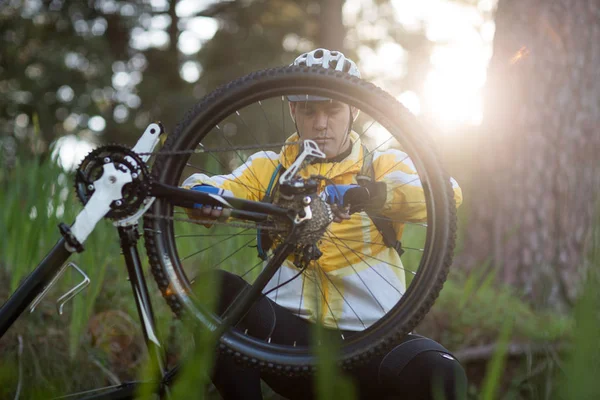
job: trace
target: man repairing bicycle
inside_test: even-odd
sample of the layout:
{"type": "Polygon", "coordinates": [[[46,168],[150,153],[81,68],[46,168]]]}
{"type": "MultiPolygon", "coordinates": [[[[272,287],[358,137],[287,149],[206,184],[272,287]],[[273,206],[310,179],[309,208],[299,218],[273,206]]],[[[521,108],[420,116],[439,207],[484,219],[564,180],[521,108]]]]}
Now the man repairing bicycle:
{"type": "MultiPolygon", "coordinates": [[[[368,151],[351,127],[359,111],[341,102],[313,96],[288,96],[290,112],[297,131],[287,142],[313,139],[325,156],[325,160],[308,164],[302,174],[328,176],[329,180],[322,193],[331,205],[335,215],[332,229],[336,238],[345,235],[352,223],[373,232],[382,232],[381,226],[373,227],[374,221],[368,218],[351,218],[351,213],[364,210],[360,207],[366,192],[373,203],[378,203],[381,215],[399,217],[404,221],[424,221],[426,217],[423,189],[412,162],[400,150],[388,150],[367,156],[368,151]],[[363,185],[358,185],[358,178],[365,177],[368,158],[371,180],[363,185]]],[[[369,254],[377,254],[377,258],[384,261],[375,268],[355,270],[342,279],[336,275],[351,262],[332,241],[320,243],[319,248],[323,253],[318,263],[323,273],[331,275],[356,301],[351,314],[343,305],[334,309],[319,310],[317,305],[302,299],[305,277],[294,279],[299,270],[287,259],[262,293],[268,293],[251,310],[241,323],[254,336],[268,338],[275,343],[291,345],[291,336],[297,344],[309,344],[313,322],[318,319],[325,325],[343,331],[347,336],[366,328],[382,317],[383,308],[393,306],[400,298],[400,291],[380,284],[372,291],[366,292],[362,284],[366,280],[375,281],[374,273],[404,290],[406,285],[403,271],[388,266],[401,264],[399,242],[385,238],[388,245],[368,249],[369,254]]],[[[466,398],[466,376],[458,361],[445,349],[435,341],[410,333],[388,353],[374,358],[351,373],[362,398],[434,399],[434,393],[442,393],[444,400],[466,398]]],[[[229,176],[211,176],[195,174],[186,179],[182,186],[193,190],[224,193],[232,196],[256,200],[271,200],[278,195],[276,184],[263,192],[250,182],[258,176],[278,177],[300,154],[301,146],[286,146],[279,155],[272,152],[257,153],[229,176]]],[[[315,397],[310,379],[261,375],[258,370],[242,368],[226,356],[219,356],[213,372],[213,382],[224,399],[262,399],[261,378],[283,397],[302,399],[315,397]]],[[[340,52],[317,49],[297,57],[293,65],[335,69],[360,78],[360,73],[355,63],[340,52]]],[[[224,310],[246,284],[241,278],[223,271],[219,310],[224,310]]],[[[222,209],[214,207],[201,206],[189,212],[193,217],[216,218],[222,217],[222,209]]],[[[350,246],[373,246],[360,235],[350,246]]],[[[452,181],[457,205],[462,199],[460,188],[452,181]]]]}

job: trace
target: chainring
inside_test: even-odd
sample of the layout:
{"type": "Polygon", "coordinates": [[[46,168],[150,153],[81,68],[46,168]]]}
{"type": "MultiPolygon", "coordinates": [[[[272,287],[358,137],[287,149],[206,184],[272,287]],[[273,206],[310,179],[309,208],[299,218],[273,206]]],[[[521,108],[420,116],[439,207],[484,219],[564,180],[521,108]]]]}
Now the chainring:
{"type": "Polygon", "coordinates": [[[132,181],[123,186],[121,199],[113,201],[110,206],[112,210],[107,213],[106,217],[111,219],[118,220],[134,215],[144,203],[145,199],[149,197],[150,175],[145,163],[140,156],[125,146],[110,144],[96,149],[89,153],[83,160],[76,171],[75,182],[75,191],[81,202],[85,205],[95,191],[93,183],[101,177],[104,171],[103,166],[112,162],[118,170],[131,173],[132,181]]]}

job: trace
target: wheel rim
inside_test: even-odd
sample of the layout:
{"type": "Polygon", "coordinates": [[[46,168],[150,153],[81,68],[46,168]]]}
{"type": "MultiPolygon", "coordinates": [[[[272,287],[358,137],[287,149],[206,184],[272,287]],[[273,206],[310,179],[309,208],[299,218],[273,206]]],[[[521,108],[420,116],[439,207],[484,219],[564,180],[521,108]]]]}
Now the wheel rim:
{"type": "MultiPolygon", "coordinates": [[[[392,315],[388,314],[378,321],[368,325],[363,322],[364,332],[344,341],[344,357],[351,358],[364,349],[364,339],[368,337],[376,341],[378,337],[374,332],[387,330],[387,322],[401,313],[408,313],[412,303],[422,306],[412,292],[423,286],[420,282],[427,279],[440,279],[438,270],[424,267],[447,259],[451,247],[447,216],[436,213],[436,201],[443,202],[443,194],[438,201],[432,187],[432,180],[441,179],[429,173],[424,166],[428,161],[416,150],[418,146],[410,136],[402,137],[397,124],[385,116],[392,111],[399,112],[393,105],[377,110],[367,104],[369,98],[354,98],[352,92],[354,88],[346,81],[339,78],[335,85],[324,81],[319,84],[310,83],[318,75],[308,74],[302,79],[294,78],[293,84],[283,79],[266,82],[251,82],[241,89],[239,102],[215,99],[216,107],[222,112],[209,116],[200,112],[192,123],[178,129],[179,133],[170,148],[189,149],[192,142],[206,143],[205,148],[219,148],[218,140],[212,141],[211,135],[228,144],[239,135],[234,131],[240,127],[253,129],[257,121],[248,119],[249,115],[264,115],[266,122],[272,110],[281,110],[282,130],[295,126],[287,118],[283,94],[295,94],[304,93],[337,99],[361,108],[363,118],[353,125],[362,130],[358,136],[367,136],[370,129],[388,129],[394,138],[389,140],[401,139],[403,147],[410,156],[420,175],[428,194],[426,223],[404,223],[403,246],[406,252],[402,259],[410,259],[410,251],[420,254],[417,268],[413,267],[411,284],[406,288],[392,315]],[[214,129],[194,130],[199,123],[208,128],[214,124],[214,129]],[[444,251],[436,253],[433,249],[436,243],[442,245],[444,251]],[[426,231],[417,234],[419,228],[426,231]],[[188,133],[195,130],[196,136],[188,133]]],[[[219,319],[207,314],[205,310],[199,308],[196,299],[187,295],[193,290],[189,284],[191,267],[187,263],[203,252],[183,250],[182,240],[201,239],[206,240],[207,233],[188,233],[180,229],[177,223],[171,220],[156,222],[161,232],[172,232],[159,245],[159,252],[169,254],[170,261],[163,261],[163,267],[172,283],[179,281],[172,287],[179,301],[207,324],[219,324],[219,319]]],[[[240,331],[231,331],[223,337],[222,341],[227,347],[258,358],[268,353],[267,359],[277,359],[277,353],[286,359],[281,363],[299,365],[310,364],[311,357],[305,348],[289,346],[278,346],[266,340],[252,338],[240,331]]],[[[181,184],[181,178],[189,174],[189,165],[201,164],[194,159],[204,158],[199,169],[206,173],[219,172],[244,160],[245,152],[217,158],[213,151],[190,157],[176,157],[164,162],[162,167],[171,176],[159,175],[160,180],[172,184],[181,184]],[[218,166],[219,171],[208,168],[207,157],[214,159],[212,166],[218,166]]],[[[211,245],[201,245],[202,249],[216,254],[215,247],[235,240],[244,246],[253,244],[254,233],[247,229],[233,232],[211,233],[211,245]]],[[[157,201],[153,209],[156,214],[174,216],[172,207],[166,202],[157,201]]],[[[248,261],[250,253],[247,248],[229,251],[248,261]]],[[[243,274],[261,267],[259,262],[253,262],[243,271],[233,271],[243,274]]],[[[261,138],[247,136],[241,140],[244,146],[249,140],[260,143],[261,138]]],[[[368,257],[377,260],[372,254],[358,254],[353,255],[362,260],[368,257]]],[[[397,334],[405,333],[413,327],[408,323],[405,329],[396,329],[397,334]]],[[[328,232],[330,242],[336,242],[336,232],[328,232]]],[[[405,271],[411,267],[405,264],[415,264],[413,259],[403,265],[405,271]]],[[[339,252],[344,254],[345,248],[336,245],[339,252]]],[[[220,264],[233,258],[226,258],[215,264],[220,264]]],[[[412,319],[413,324],[420,316],[416,315],[412,319]]],[[[408,316],[403,320],[412,321],[408,316]]],[[[274,124],[268,123],[270,130],[274,124]]],[[[371,149],[382,148],[375,145],[371,149]]]]}

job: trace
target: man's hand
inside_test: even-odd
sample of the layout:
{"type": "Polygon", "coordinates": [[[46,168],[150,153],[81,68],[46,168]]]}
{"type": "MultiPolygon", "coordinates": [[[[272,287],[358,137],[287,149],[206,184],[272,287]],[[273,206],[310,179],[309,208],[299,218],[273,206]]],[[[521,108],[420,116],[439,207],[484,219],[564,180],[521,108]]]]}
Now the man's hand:
{"type": "Polygon", "coordinates": [[[198,209],[203,216],[210,219],[217,219],[222,216],[223,211],[223,207],[204,206],[202,208],[198,209]]]}
{"type": "MultiPolygon", "coordinates": [[[[189,210],[188,213],[191,217],[204,220],[216,220],[223,216],[223,208],[218,206],[214,206],[199,204],[195,204],[193,209],[189,210]]],[[[208,185],[197,185],[190,189],[193,190],[208,193],[221,194],[222,190],[218,188],[208,185]]],[[[202,224],[206,227],[210,227],[214,224],[202,224]]]]}
{"type": "MultiPolygon", "coordinates": [[[[205,206],[199,205],[201,206],[193,209],[187,209],[188,215],[192,218],[202,220],[217,220],[223,215],[223,211],[221,207],[205,206]]],[[[205,223],[201,224],[208,228],[212,226],[212,223],[205,223]]]]}
{"type": "Polygon", "coordinates": [[[330,204],[334,215],[334,222],[339,222],[349,219],[351,214],[369,209],[376,209],[384,206],[386,195],[386,184],[382,182],[374,182],[364,186],[360,186],[355,184],[347,185],[327,185],[324,190],[322,195],[325,201],[330,204]]]}
{"type": "Polygon", "coordinates": [[[333,213],[333,222],[335,222],[339,223],[345,220],[347,220],[351,218],[349,211],[349,208],[345,207],[341,207],[336,204],[332,204],[330,207],[333,213]]]}

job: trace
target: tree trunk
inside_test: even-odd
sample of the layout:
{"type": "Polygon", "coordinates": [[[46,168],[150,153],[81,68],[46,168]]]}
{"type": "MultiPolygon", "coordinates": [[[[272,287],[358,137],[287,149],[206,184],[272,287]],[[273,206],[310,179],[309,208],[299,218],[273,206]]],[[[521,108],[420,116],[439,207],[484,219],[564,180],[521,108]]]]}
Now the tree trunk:
{"type": "Polygon", "coordinates": [[[536,305],[565,306],[572,301],[582,275],[586,245],[591,229],[599,192],[600,110],[600,4],[597,0],[500,0],[496,14],[496,35],[494,41],[494,53],[489,68],[484,121],[482,126],[479,164],[474,166],[475,175],[470,193],[465,196],[470,205],[470,215],[466,230],[465,247],[457,263],[471,269],[481,267],[488,259],[498,272],[498,278],[520,290],[536,305]]]}
{"type": "Polygon", "coordinates": [[[344,51],[344,40],[346,31],[343,22],[342,7],[343,9],[344,0],[321,0],[320,5],[319,28],[318,41],[317,45],[332,50],[344,51]]]}
{"type": "Polygon", "coordinates": [[[168,14],[171,20],[171,23],[167,29],[169,37],[169,46],[167,50],[167,55],[173,64],[171,68],[165,71],[167,81],[175,87],[181,87],[183,83],[179,75],[179,61],[180,55],[178,47],[178,42],[180,34],[179,26],[179,18],[176,13],[176,8],[179,0],[171,0],[169,4],[169,9],[168,14]]]}

